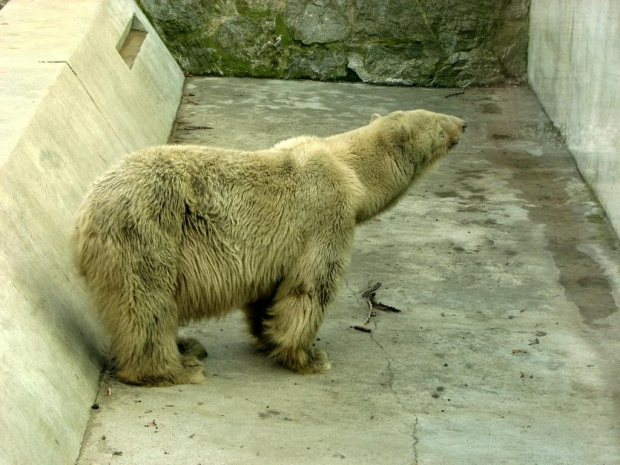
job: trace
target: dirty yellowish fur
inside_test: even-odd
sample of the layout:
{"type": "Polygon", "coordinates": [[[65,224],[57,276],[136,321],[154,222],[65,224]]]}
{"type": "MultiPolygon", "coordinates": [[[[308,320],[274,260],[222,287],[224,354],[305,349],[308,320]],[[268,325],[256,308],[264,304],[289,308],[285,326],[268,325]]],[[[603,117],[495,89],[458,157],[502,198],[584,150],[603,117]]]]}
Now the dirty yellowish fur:
{"type": "Polygon", "coordinates": [[[331,368],[327,353],[311,346],[348,265],[355,226],[394,205],[412,183],[457,143],[466,123],[455,117],[420,110],[394,113],[384,117],[375,115],[368,126],[328,138],[302,137],[286,140],[267,150],[247,152],[200,146],[166,146],[150,148],[131,154],[94,184],[78,212],[74,238],[76,263],[87,284],[102,323],[110,335],[112,353],[116,361],[118,378],[128,383],[154,385],[201,383],[205,380],[204,349],[195,339],[177,339],[178,326],[192,320],[221,317],[234,309],[244,309],[257,346],[294,371],[305,373],[323,372],[331,368]]]}

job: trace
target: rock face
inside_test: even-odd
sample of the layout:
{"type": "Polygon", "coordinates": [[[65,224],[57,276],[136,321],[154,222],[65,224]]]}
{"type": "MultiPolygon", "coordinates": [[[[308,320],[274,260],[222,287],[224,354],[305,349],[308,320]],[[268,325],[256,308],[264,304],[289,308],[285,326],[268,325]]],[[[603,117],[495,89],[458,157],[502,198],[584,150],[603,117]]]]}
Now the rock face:
{"type": "Polygon", "coordinates": [[[360,80],[368,83],[432,86],[460,86],[500,84],[508,80],[526,81],[529,14],[530,0],[185,0],[181,2],[170,0],[137,0],[155,26],[168,47],[185,71],[192,74],[328,80],[360,80]]]}

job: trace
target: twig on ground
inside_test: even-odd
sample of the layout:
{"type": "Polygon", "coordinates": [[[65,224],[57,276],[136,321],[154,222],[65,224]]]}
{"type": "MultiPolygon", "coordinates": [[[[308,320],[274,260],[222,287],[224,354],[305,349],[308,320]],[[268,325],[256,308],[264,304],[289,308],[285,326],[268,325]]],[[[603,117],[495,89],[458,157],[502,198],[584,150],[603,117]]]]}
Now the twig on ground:
{"type": "Polygon", "coordinates": [[[204,130],[213,129],[213,127],[212,126],[204,125],[189,125],[187,126],[181,126],[177,129],[182,130],[204,130]]]}
{"type": "Polygon", "coordinates": [[[367,324],[369,323],[371,318],[373,315],[373,303],[372,299],[367,299],[367,301],[369,308],[366,321],[365,320],[365,324],[367,324]]]}
{"type": "MultiPolygon", "coordinates": [[[[362,297],[366,300],[368,306],[368,310],[367,317],[364,323],[366,325],[371,322],[372,317],[376,316],[376,309],[387,312],[399,313],[402,311],[394,307],[377,302],[374,299],[376,295],[376,291],[381,287],[382,283],[378,282],[362,293],[362,297]]],[[[356,325],[351,328],[361,331],[369,333],[373,331],[365,326],[356,325]]]]}
{"type": "Polygon", "coordinates": [[[363,292],[362,297],[366,299],[369,299],[374,298],[375,294],[375,290],[376,291],[381,287],[382,283],[378,282],[375,284],[370,288],[363,292]]]}
{"type": "Polygon", "coordinates": [[[403,312],[401,310],[391,306],[387,305],[384,304],[380,302],[376,302],[372,301],[373,307],[376,309],[387,312],[399,313],[403,312]]]}

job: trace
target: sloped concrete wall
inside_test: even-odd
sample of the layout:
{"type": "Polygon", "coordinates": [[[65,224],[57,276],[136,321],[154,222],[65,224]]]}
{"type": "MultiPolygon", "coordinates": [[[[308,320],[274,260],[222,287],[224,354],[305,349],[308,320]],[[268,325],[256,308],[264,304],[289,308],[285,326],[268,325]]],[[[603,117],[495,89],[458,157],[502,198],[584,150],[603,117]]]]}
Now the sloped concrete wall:
{"type": "Polygon", "coordinates": [[[617,233],[620,233],[620,2],[613,0],[532,0],[531,7],[528,79],[531,85],[555,125],[559,128],[576,160],[582,174],[597,195],[617,233]]]}
{"type": "Polygon", "coordinates": [[[0,462],[11,464],[66,464],[75,462],[98,385],[104,339],[90,311],[90,301],[72,267],[69,244],[73,216],[91,181],[129,151],[167,141],[181,94],[184,75],[133,0],[45,0],[13,0],[0,11],[0,405],[0,462]],[[131,70],[117,51],[135,14],[148,32],[131,70]]]}

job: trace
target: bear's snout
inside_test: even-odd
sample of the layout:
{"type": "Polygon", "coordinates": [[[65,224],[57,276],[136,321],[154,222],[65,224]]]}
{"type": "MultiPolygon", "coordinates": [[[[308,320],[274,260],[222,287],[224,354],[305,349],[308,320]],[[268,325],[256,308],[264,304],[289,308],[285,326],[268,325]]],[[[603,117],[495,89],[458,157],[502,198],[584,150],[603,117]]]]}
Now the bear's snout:
{"type": "Polygon", "coordinates": [[[458,144],[460,137],[465,130],[467,126],[467,122],[466,121],[456,117],[450,117],[448,124],[444,124],[444,129],[448,136],[448,140],[450,148],[452,148],[458,144]]]}

